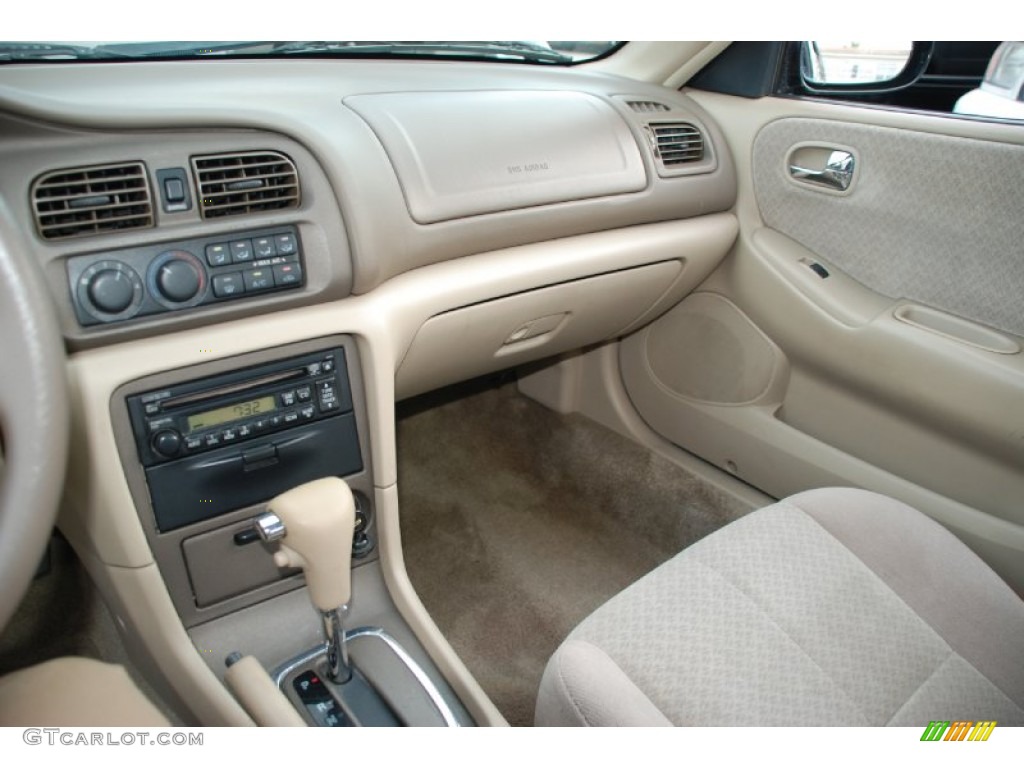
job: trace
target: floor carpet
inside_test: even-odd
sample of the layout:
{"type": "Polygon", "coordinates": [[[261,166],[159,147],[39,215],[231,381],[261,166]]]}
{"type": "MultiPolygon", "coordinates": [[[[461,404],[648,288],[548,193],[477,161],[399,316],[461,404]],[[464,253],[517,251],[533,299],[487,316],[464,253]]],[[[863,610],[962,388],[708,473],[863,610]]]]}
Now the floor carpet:
{"type": "Polygon", "coordinates": [[[32,583],[28,592],[0,638],[0,675],[19,668],[62,656],[80,656],[113,661],[120,651],[120,642],[108,611],[67,543],[60,537],[51,541],[45,570],[32,583]]]}
{"type": "Polygon", "coordinates": [[[546,660],[575,625],[613,595],[697,539],[750,510],[687,471],[580,415],[561,416],[518,394],[514,385],[480,381],[398,404],[399,495],[404,552],[410,578],[438,626],[505,717],[514,725],[531,725],[536,694],[546,660]]]}

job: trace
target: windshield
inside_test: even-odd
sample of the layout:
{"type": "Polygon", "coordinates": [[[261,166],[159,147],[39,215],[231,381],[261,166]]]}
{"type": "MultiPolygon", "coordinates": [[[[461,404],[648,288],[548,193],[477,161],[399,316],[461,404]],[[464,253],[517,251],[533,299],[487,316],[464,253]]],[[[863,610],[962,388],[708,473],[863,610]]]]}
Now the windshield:
{"type": "Polygon", "coordinates": [[[600,57],[617,48],[621,41],[280,41],[226,41],[152,42],[0,42],[0,62],[119,61],[145,59],[185,59],[215,57],[275,57],[428,58],[486,60],[538,64],[567,65],[600,57]]]}

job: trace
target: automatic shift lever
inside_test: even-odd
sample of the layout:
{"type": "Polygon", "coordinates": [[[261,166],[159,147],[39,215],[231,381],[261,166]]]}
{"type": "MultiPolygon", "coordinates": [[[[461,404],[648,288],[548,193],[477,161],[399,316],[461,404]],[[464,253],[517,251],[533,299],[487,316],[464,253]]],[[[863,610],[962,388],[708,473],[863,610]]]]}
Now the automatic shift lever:
{"type": "Polygon", "coordinates": [[[304,571],[307,584],[313,604],[321,613],[326,640],[329,676],[334,683],[346,683],[352,676],[345,642],[344,621],[351,598],[351,553],[355,522],[355,506],[352,494],[347,484],[339,478],[329,477],[303,484],[272,499],[267,506],[267,513],[256,520],[258,533],[267,541],[280,541],[281,545],[273,558],[279,567],[301,567],[304,571]]]}

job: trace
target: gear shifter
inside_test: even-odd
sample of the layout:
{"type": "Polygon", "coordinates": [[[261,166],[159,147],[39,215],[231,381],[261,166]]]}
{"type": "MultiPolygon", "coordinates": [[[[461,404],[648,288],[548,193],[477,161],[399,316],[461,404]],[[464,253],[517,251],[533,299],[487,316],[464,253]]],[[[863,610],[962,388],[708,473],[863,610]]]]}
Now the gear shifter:
{"type": "Polygon", "coordinates": [[[303,569],[312,602],[321,614],[326,641],[329,678],[336,683],[347,683],[352,674],[345,641],[344,621],[351,598],[351,554],[355,523],[355,505],[351,491],[344,481],[335,477],[328,477],[300,485],[272,499],[267,506],[267,513],[256,520],[256,527],[264,541],[280,541],[280,548],[273,558],[279,567],[299,567],[303,569]]]}

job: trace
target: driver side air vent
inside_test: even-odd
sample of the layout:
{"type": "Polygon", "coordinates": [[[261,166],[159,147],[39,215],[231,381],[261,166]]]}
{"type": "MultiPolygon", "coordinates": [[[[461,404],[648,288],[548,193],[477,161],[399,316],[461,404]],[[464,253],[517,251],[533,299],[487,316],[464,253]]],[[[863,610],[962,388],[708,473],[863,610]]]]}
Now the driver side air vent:
{"type": "Polygon", "coordinates": [[[201,214],[204,219],[299,207],[300,193],[297,171],[293,162],[281,153],[269,151],[248,152],[199,156],[191,157],[197,183],[201,214]]]}
{"type": "Polygon", "coordinates": [[[649,127],[654,143],[655,154],[666,168],[701,161],[704,157],[704,140],[699,130],[693,124],[682,122],[674,123],[652,122],[649,127]]]}
{"type": "Polygon", "coordinates": [[[120,164],[61,169],[45,173],[36,179],[32,186],[30,194],[37,230],[44,239],[53,240],[124,230],[153,227],[154,221],[150,191],[145,166],[140,161],[120,164]]]}

